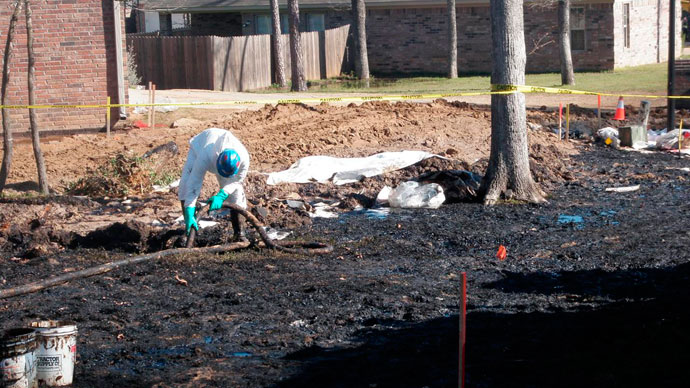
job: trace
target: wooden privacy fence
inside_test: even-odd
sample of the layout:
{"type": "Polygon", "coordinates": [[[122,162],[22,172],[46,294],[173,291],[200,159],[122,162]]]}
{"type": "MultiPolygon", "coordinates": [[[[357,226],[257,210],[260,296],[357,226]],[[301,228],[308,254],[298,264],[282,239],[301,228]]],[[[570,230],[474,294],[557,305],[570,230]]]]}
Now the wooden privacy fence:
{"type": "MultiPolygon", "coordinates": [[[[232,37],[203,36],[163,37],[127,36],[127,45],[133,49],[139,75],[145,83],[150,81],[156,84],[158,89],[204,89],[224,91],[243,91],[271,86],[274,71],[271,54],[270,34],[232,37]]],[[[305,32],[301,33],[305,64],[305,75],[307,79],[324,79],[340,75],[343,70],[349,30],[349,24],[338,28],[319,32],[305,32]]],[[[289,35],[282,35],[287,76],[290,77],[290,62],[289,35]]]]}

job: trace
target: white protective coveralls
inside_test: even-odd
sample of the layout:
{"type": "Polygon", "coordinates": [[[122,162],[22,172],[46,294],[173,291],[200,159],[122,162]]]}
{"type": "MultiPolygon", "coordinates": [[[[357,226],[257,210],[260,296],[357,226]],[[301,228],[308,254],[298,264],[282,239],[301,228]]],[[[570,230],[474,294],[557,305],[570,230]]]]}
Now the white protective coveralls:
{"type": "Polygon", "coordinates": [[[184,202],[184,207],[194,207],[198,199],[206,172],[212,172],[216,177],[221,188],[228,196],[228,201],[246,209],[247,205],[246,198],[242,184],[249,170],[249,154],[244,146],[230,131],[219,128],[209,128],[190,139],[190,147],[185,165],[183,169],[178,191],[178,199],[184,202]],[[240,156],[240,163],[238,173],[226,178],[218,174],[216,164],[218,156],[224,149],[233,149],[240,156]]]}

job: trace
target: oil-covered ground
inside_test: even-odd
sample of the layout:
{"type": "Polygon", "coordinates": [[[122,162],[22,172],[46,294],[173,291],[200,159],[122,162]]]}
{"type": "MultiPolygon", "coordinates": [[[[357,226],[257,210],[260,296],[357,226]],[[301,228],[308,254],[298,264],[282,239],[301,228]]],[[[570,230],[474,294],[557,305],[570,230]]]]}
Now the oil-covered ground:
{"type": "MultiPolygon", "coordinates": [[[[216,255],[185,254],[131,266],[28,295],[0,300],[0,316],[3,329],[46,318],[76,321],[79,329],[76,387],[454,387],[458,380],[458,310],[461,272],[468,273],[467,385],[475,387],[577,387],[686,386],[690,376],[690,311],[689,199],[690,161],[667,153],[642,153],[606,148],[580,140],[562,144],[545,133],[532,136],[533,170],[551,194],[544,205],[452,203],[435,210],[390,209],[390,213],[351,211],[356,204],[369,205],[380,187],[440,166],[413,167],[390,177],[372,178],[349,188],[313,185],[278,188],[261,186],[258,177],[250,179],[248,191],[260,207],[268,208],[267,223],[293,232],[289,239],[326,242],[336,246],[332,254],[311,256],[252,249],[216,255]],[[312,218],[279,203],[292,192],[303,198],[328,198],[345,202],[337,219],[312,218]],[[606,188],[640,185],[639,190],[626,193],[609,192],[606,188]],[[495,257],[500,244],[508,248],[503,262],[495,257]]],[[[169,222],[180,213],[173,192],[124,198],[80,197],[2,199],[0,290],[166,246],[160,242],[166,230],[138,220],[158,219],[169,222]],[[130,222],[113,228],[117,218],[130,222]]],[[[463,157],[462,127],[454,137],[440,137],[429,143],[432,151],[452,156],[470,168],[480,170],[481,163],[463,157]]],[[[484,137],[488,120],[478,108],[454,107],[484,123],[478,130],[484,137]]],[[[453,107],[433,105],[453,118],[453,107]]],[[[476,143],[480,160],[487,143],[476,143]]],[[[297,111],[306,123],[311,113],[297,111]]],[[[391,135],[403,144],[407,135],[391,135]]],[[[379,133],[381,145],[390,137],[379,133]]],[[[267,146],[256,153],[269,155],[267,146]]]]}

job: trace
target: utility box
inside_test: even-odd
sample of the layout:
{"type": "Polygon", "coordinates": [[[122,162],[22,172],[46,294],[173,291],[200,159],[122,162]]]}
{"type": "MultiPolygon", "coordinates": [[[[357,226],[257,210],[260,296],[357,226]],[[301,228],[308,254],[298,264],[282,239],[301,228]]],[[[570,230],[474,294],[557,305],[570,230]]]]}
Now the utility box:
{"type": "Polygon", "coordinates": [[[620,127],[618,128],[619,134],[620,144],[621,146],[632,147],[636,143],[646,143],[648,138],[647,137],[647,132],[644,126],[640,125],[631,125],[633,126],[620,127]]]}
{"type": "MultiPolygon", "coordinates": [[[[686,96],[690,96],[690,60],[676,60],[674,72],[675,76],[675,81],[673,87],[673,95],[686,96]]],[[[690,99],[677,99],[675,103],[676,109],[690,109],[690,99]]]]}

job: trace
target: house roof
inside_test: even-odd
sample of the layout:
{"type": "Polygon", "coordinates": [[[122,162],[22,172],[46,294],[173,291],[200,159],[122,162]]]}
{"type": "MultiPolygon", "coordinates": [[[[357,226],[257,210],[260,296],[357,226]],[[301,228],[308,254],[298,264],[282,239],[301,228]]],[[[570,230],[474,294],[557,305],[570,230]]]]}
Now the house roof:
{"type": "MultiPolygon", "coordinates": [[[[198,12],[248,11],[269,10],[269,0],[140,0],[139,8],[143,9],[175,13],[198,12]]],[[[412,7],[447,6],[447,0],[365,0],[367,7],[376,8],[412,7]]],[[[349,8],[352,0],[299,0],[300,9],[321,8],[349,8]]],[[[456,0],[456,5],[488,5],[489,0],[456,0]]],[[[574,0],[573,3],[611,3],[616,0],[574,0]]],[[[286,8],[287,0],[278,0],[280,8],[286,8]]],[[[528,2],[538,0],[527,0],[528,2]]]]}
{"type": "MultiPolygon", "coordinates": [[[[265,10],[269,8],[269,0],[140,0],[139,8],[161,11],[176,12],[232,11],[265,10]]],[[[366,6],[371,7],[431,6],[446,5],[448,0],[365,0],[366,6]]],[[[329,8],[333,7],[344,8],[349,8],[351,5],[351,0],[299,0],[299,4],[300,8],[329,8]]],[[[456,0],[457,4],[488,4],[489,0],[456,0]]],[[[278,0],[279,4],[281,8],[286,8],[287,0],[278,0]]]]}

